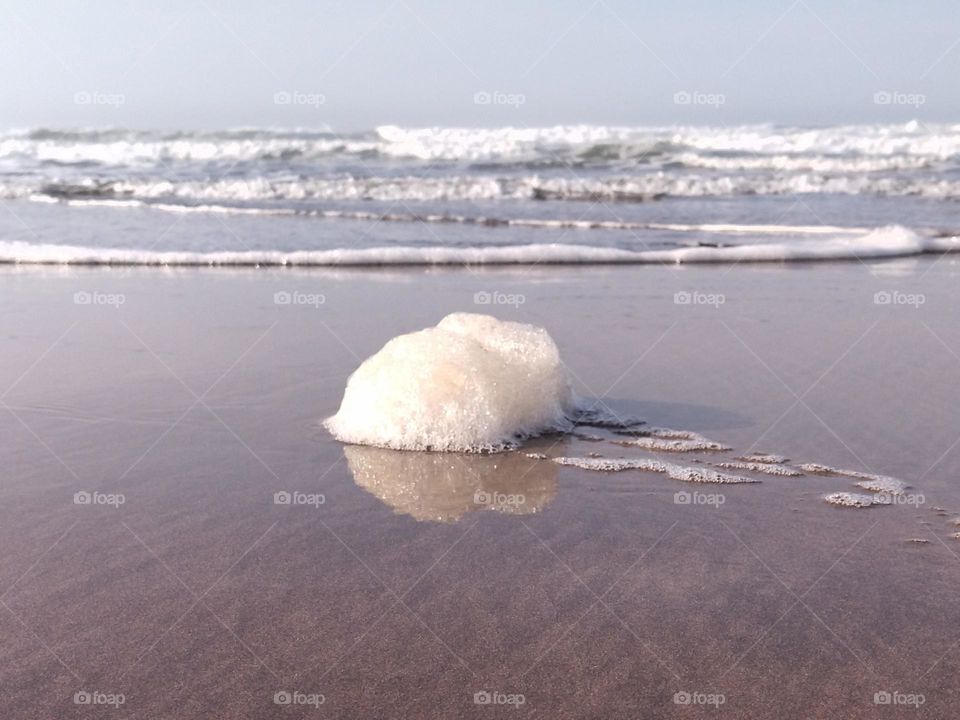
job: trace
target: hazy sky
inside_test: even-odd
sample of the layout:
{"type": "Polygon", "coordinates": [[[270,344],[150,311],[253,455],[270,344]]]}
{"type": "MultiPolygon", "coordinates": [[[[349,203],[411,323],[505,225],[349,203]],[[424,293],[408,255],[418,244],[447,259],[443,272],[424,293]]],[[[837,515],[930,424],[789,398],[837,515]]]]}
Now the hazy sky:
{"type": "Polygon", "coordinates": [[[315,2],[304,0],[165,0],[161,2],[98,0],[5,0],[0,18],[0,127],[113,125],[139,127],[330,126],[339,131],[389,124],[490,126],[574,123],[632,124],[776,122],[806,124],[871,121],[960,121],[960,8],[955,0],[780,0],[554,1],[494,0],[467,2],[422,0],[315,2]]]}

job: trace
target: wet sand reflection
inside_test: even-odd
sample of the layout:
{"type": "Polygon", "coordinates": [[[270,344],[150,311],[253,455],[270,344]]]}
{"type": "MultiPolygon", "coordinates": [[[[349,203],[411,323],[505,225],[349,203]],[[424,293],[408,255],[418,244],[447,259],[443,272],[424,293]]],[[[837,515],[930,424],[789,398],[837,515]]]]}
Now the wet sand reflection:
{"type": "Polygon", "coordinates": [[[420,521],[453,522],[473,510],[493,510],[506,514],[527,515],[541,511],[548,506],[556,494],[558,466],[551,462],[529,457],[522,452],[478,454],[412,452],[362,446],[343,447],[355,483],[398,512],[409,515],[420,521]]]}

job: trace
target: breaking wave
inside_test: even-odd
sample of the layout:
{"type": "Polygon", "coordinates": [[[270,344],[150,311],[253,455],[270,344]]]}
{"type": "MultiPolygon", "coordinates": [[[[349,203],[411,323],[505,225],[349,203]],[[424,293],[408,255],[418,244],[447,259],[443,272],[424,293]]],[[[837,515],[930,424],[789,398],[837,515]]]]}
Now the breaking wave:
{"type": "Polygon", "coordinates": [[[666,197],[777,195],[796,193],[910,195],[943,199],[960,196],[960,125],[909,123],[903,124],[797,128],[762,125],[728,127],[622,127],[581,125],[532,128],[403,128],[391,126],[344,134],[326,130],[243,129],[211,131],[148,131],[121,129],[19,130],[0,132],[0,195],[7,198],[97,196],[194,201],[356,200],[407,201],[533,200],[634,202],[666,197]]]}
{"type": "Polygon", "coordinates": [[[424,247],[401,246],[288,251],[264,250],[206,252],[84,247],[15,241],[0,242],[0,264],[189,266],[284,266],[297,267],[320,266],[459,265],[583,264],[655,264],[773,262],[873,259],[960,251],[960,236],[926,236],[901,227],[894,226],[874,230],[863,234],[786,239],[776,242],[713,246],[678,247],[659,250],[638,250],[557,243],[475,247],[430,246],[424,247]]]}

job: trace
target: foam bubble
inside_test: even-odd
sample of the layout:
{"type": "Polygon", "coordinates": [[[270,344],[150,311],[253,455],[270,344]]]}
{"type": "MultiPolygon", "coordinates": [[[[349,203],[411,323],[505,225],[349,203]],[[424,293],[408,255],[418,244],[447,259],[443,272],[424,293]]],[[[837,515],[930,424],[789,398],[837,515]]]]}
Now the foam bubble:
{"type": "Polygon", "coordinates": [[[498,451],[515,445],[521,439],[549,431],[569,428],[568,414],[573,410],[573,396],[555,344],[544,329],[520,323],[501,321],[486,315],[455,313],[444,318],[436,327],[396,337],[366,361],[350,376],[339,411],[324,424],[342,442],[410,450],[457,451],[498,451]]]}

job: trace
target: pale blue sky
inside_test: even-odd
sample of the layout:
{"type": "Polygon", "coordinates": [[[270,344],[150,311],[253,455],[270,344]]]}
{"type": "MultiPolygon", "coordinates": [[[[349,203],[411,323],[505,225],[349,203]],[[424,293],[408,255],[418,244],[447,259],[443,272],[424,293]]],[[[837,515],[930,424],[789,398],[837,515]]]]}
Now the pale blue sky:
{"type": "Polygon", "coordinates": [[[420,0],[317,2],[302,0],[166,0],[161,3],[106,0],[6,0],[0,19],[0,62],[6,71],[0,87],[0,127],[117,125],[147,127],[323,126],[341,131],[385,124],[490,126],[589,123],[642,125],[671,123],[724,124],[767,121],[798,124],[905,120],[960,121],[960,11],[955,0],[777,0],[630,2],[625,0],[567,1],[489,0],[483,3],[420,0]],[[475,94],[500,92],[490,104],[476,104],[475,94]],[[876,92],[890,92],[891,103],[875,103],[876,92]],[[276,93],[290,93],[291,104],[275,103],[276,93]],[[677,92],[691,93],[689,104],[674,102],[677,92]]]}

